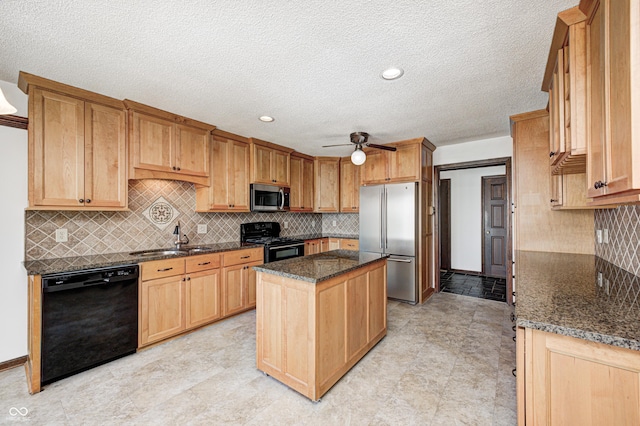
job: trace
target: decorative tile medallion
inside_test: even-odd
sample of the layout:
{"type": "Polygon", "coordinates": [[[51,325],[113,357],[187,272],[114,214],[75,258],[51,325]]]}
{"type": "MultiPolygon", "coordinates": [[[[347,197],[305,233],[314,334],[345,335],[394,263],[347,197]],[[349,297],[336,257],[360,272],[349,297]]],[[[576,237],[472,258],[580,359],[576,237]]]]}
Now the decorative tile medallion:
{"type": "Polygon", "coordinates": [[[179,215],[179,211],[174,208],[164,197],[160,197],[147,208],[143,212],[143,216],[150,220],[153,224],[161,230],[163,230],[168,227],[171,222],[179,215]]]}

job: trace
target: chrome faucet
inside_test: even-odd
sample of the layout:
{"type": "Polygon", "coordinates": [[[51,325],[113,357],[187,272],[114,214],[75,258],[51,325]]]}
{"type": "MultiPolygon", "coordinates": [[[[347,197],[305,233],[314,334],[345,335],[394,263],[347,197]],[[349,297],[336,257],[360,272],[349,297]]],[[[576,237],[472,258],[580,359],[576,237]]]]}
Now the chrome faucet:
{"type": "Polygon", "coordinates": [[[176,242],[175,240],[174,244],[177,250],[180,250],[181,246],[189,243],[189,239],[186,234],[181,235],[181,233],[180,222],[178,222],[174,229],[173,233],[176,237],[176,242]],[[184,238],[183,240],[182,235],[184,238]]]}

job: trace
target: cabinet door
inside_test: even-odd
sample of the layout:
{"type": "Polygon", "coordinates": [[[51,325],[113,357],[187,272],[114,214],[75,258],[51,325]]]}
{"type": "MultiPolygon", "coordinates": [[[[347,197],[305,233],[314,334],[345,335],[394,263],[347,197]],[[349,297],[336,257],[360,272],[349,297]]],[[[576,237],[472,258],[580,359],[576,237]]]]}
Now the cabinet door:
{"type": "Polygon", "coordinates": [[[124,110],[90,103],[85,103],[85,188],[84,192],[85,206],[102,207],[127,207],[127,185],[126,132],[126,115],[124,110]]]}
{"type": "Polygon", "coordinates": [[[411,143],[413,144],[401,145],[396,146],[397,150],[394,152],[387,152],[387,157],[389,164],[389,180],[403,182],[420,180],[421,172],[420,158],[421,153],[420,152],[421,144],[417,143],[411,143]]]}
{"type": "Polygon", "coordinates": [[[253,177],[252,182],[255,183],[274,184],[271,177],[271,157],[272,149],[259,145],[253,144],[253,177]]]}
{"type": "Polygon", "coordinates": [[[321,247],[321,240],[319,239],[315,239],[313,240],[309,240],[305,241],[305,245],[304,254],[306,256],[308,255],[320,253],[321,247]]]}
{"type": "Polygon", "coordinates": [[[290,154],[286,152],[277,150],[273,150],[271,160],[271,168],[272,166],[271,176],[274,184],[280,186],[290,186],[290,175],[289,168],[290,154]]]}
{"type": "Polygon", "coordinates": [[[262,265],[262,262],[255,262],[246,266],[245,273],[245,278],[247,285],[247,308],[256,307],[256,277],[257,279],[256,271],[253,270],[252,266],[262,265]]]}
{"type": "Polygon", "coordinates": [[[340,212],[359,212],[359,207],[360,167],[353,164],[350,160],[350,158],[342,158],[340,162],[340,212]]]}
{"type": "Polygon", "coordinates": [[[229,154],[230,166],[228,172],[230,174],[229,185],[229,200],[230,210],[237,211],[249,211],[249,178],[248,171],[250,168],[250,157],[249,144],[239,141],[232,140],[229,147],[230,151],[229,154]]]}
{"type": "Polygon", "coordinates": [[[246,275],[245,268],[246,265],[241,264],[223,268],[223,273],[222,311],[222,316],[227,316],[245,309],[246,305],[246,287],[244,283],[243,275],[246,275]]]}
{"type": "Polygon", "coordinates": [[[197,176],[209,177],[209,154],[210,132],[206,130],[179,124],[175,126],[176,132],[175,163],[176,169],[179,173],[197,176]]]}
{"type": "Polygon", "coordinates": [[[174,123],[170,121],[136,112],[131,112],[132,121],[133,135],[131,143],[133,144],[133,167],[149,170],[154,170],[168,172],[174,172],[173,167],[176,167],[174,160],[175,139],[174,128],[174,123]]]}
{"type": "Polygon", "coordinates": [[[357,251],[359,250],[359,240],[353,239],[341,239],[340,242],[340,248],[344,250],[348,250],[357,251]]]}
{"type": "Polygon", "coordinates": [[[314,161],[307,159],[303,159],[302,164],[302,201],[303,211],[313,211],[314,203],[314,161]]]}
{"type": "Polygon", "coordinates": [[[198,188],[196,198],[197,206],[199,210],[226,210],[231,208],[230,195],[229,190],[231,185],[230,181],[233,175],[231,168],[230,147],[232,141],[228,139],[214,136],[211,145],[211,163],[210,188],[198,188]]]}
{"type": "Polygon", "coordinates": [[[377,150],[368,151],[367,153],[366,161],[362,167],[361,174],[362,172],[362,183],[383,183],[388,180],[387,151],[377,150]]]}
{"type": "Polygon", "coordinates": [[[155,342],[177,334],[185,330],[185,282],[183,276],[179,276],[146,281],[142,282],[140,293],[140,328],[139,333],[141,345],[155,342]]]}
{"type": "Polygon", "coordinates": [[[324,238],[320,240],[320,252],[326,252],[330,250],[329,245],[329,238],[324,238]]]}
{"type": "Polygon", "coordinates": [[[386,310],[387,296],[387,282],[386,278],[387,274],[386,266],[382,266],[369,272],[369,279],[368,300],[369,304],[368,325],[368,341],[372,340],[381,333],[385,332],[387,325],[386,310]]]}
{"type": "Polygon", "coordinates": [[[186,288],[186,328],[188,329],[211,322],[221,317],[220,289],[220,278],[221,274],[220,269],[214,269],[197,273],[187,275],[186,288]]]}
{"type": "Polygon", "coordinates": [[[315,164],[315,211],[320,212],[339,212],[339,158],[334,159],[316,159],[315,164]]]}
{"type": "Polygon", "coordinates": [[[364,273],[346,281],[347,329],[347,360],[349,360],[367,345],[368,341],[368,309],[369,305],[368,296],[368,273],[364,273]]]}
{"type": "Polygon", "coordinates": [[[33,134],[29,146],[29,155],[33,177],[30,183],[30,204],[34,206],[68,206],[75,207],[83,205],[84,193],[85,136],[84,131],[84,101],[39,89],[34,89],[33,115],[30,119],[33,134]]]}
{"type": "Polygon", "coordinates": [[[328,246],[329,246],[328,250],[336,250],[340,249],[341,244],[341,240],[337,238],[329,238],[328,246]]]}
{"type": "Polygon", "coordinates": [[[290,178],[291,182],[290,193],[290,207],[291,211],[299,211],[303,209],[303,166],[302,166],[304,158],[292,156],[290,159],[290,178]]]}

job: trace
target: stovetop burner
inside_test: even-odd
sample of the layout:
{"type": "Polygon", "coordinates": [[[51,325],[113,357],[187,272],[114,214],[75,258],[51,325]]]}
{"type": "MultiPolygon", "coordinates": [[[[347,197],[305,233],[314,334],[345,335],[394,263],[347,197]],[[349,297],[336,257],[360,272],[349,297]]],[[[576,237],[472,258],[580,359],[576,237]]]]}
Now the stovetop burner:
{"type": "Polygon", "coordinates": [[[297,242],[302,241],[296,239],[284,237],[262,237],[260,238],[248,238],[247,237],[246,242],[259,244],[268,244],[288,242],[297,242]]]}

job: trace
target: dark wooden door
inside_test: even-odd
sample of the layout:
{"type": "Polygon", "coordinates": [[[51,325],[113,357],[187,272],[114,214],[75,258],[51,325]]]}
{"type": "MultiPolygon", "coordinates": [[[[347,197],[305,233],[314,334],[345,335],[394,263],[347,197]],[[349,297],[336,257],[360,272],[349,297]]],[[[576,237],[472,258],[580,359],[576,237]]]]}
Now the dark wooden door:
{"type": "Polygon", "coordinates": [[[440,252],[440,269],[445,270],[451,270],[451,264],[451,198],[450,179],[441,179],[439,187],[439,201],[440,205],[439,218],[439,230],[440,252]]]}
{"type": "Polygon", "coordinates": [[[506,176],[484,176],[482,180],[483,235],[483,274],[487,276],[502,277],[506,277],[506,271],[507,228],[508,198],[506,180],[506,176]]]}

